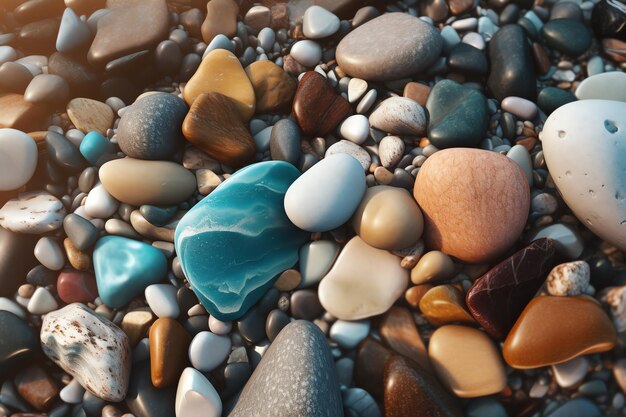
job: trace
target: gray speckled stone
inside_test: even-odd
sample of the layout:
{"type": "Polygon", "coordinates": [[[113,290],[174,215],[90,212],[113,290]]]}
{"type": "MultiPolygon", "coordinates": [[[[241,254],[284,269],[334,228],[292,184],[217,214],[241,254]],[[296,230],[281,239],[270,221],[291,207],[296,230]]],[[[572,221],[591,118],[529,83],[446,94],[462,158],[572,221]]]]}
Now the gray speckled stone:
{"type": "Polygon", "coordinates": [[[443,46],[442,36],[431,25],[416,17],[402,13],[387,13],[359,26],[342,39],[337,48],[336,55],[340,67],[350,75],[367,80],[383,81],[399,79],[410,76],[427,68],[438,58],[443,46]]]}
{"type": "Polygon", "coordinates": [[[159,93],[141,98],[125,111],[120,121],[117,133],[117,139],[121,150],[130,157],[142,159],[165,159],[170,157],[181,142],[182,134],[181,127],[188,110],[187,106],[183,100],[173,94],[159,93]]]}
{"type": "Polygon", "coordinates": [[[235,407],[228,417],[264,417],[268,416],[293,417],[339,417],[343,415],[341,394],[332,357],[324,335],[318,327],[311,322],[298,320],[291,323],[284,328],[263,356],[261,361],[243,390],[235,407]]]}

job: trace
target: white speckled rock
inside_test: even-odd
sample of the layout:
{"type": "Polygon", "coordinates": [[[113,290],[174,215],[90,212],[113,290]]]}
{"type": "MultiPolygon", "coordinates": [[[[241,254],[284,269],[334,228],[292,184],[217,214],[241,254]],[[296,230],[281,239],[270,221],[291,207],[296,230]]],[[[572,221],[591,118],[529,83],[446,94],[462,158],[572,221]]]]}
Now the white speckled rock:
{"type": "Polygon", "coordinates": [[[222,412],[222,404],[220,396],[212,385],[202,373],[192,367],[187,367],[181,375],[176,392],[175,411],[177,417],[220,417],[222,412]]]}
{"type": "Polygon", "coordinates": [[[402,97],[390,97],[382,102],[369,116],[369,121],[371,126],[388,133],[400,135],[412,135],[421,136],[425,134],[428,121],[424,109],[416,102],[408,98],[402,97]]]}
{"type": "Polygon", "coordinates": [[[306,67],[313,67],[318,64],[322,57],[322,50],[319,44],[313,41],[309,40],[301,40],[294,43],[290,50],[290,54],[295,60],[301,64],[306,67]]]}
{"type": "Polygon", "coordinates": [[[97,314],[82,304],[74,303],[59,310],[48,313],[44,318],[41,330],[40,337],[44,353],[66,372],[73,376],[82,386],[98,397],[106,401],[117,402],[122,401],[126,395],[131,367],[131,351],[128,338],[124,332],[108,320],[97,314]]]}
{"type": "Polygon", "coordinates": [[[152,284],[145,288],[145,297],[148,304],[152,311],[159,317],[177,318],[180,312],[176,297],[177,289],[173,286],[169,284],[152,284]]]}
{"type": "Polygon", "coordinates": [[[401,159],[404,153],[405,147],[404,141],[400,138],[396,136],[386,136],[380,141],[379,146],[379,157],[382,165],[387,168],[393,168],[401,159]]]}
{"type": "Polygon", "coordinates": [[[23,186],[30,180],[34,173],[37,165],[38,155],[37,147],[35,141],[25,133],[16,129],[2,128],[0,131],[0,191],[5,191],[17,189],[23,186]]]}
{"type": "Polygon", "coordinates": [[[229,337],[217,335],[207,331],[202,331],[195,335],[189,347],[189,355],[190,361],[193,367],[203,372],[207,372],[211,371],[221,364],[227,357],[230,352],[231,345],[231,341],[229,337]]]}
{"type": "Polygon", "coordinates": [[[98,183],[89,193],[85,202],[84,208],[87,215],[93,218],[97,218],[106,219],[112,216],[117,210],[119,206],[119,202],[109,193],[101,183],[98,183]]]}
{"type": "Polygon", "coordinates": [[[334,240],[318,240],[317,241],[309,242],[301,247],[299,253],[299,268],[302,280],[299,286],[301,288],[311,286],[318,283],[328,272],[337,258],[341,248],[334,240]]]}
{"type": "Polygon", "coordinates": [[[618,332],[622,332],[626,331],[626,286],[621,286],[619,287],[614,287],[609,289],[603,294],[602,299],[605,302],[610,306],[611,314],[615,327],[618,332]]]}
{"type": "Polygon", "coordinates": [[[544,125],[541,137],[545,159],[552,177],[562,195],[565,202],[583,224],[600,237],[626,251],[626,172],[623,167],[626,156],[626,103],[606,100],[582,100],[564,105],[551,114],[544,125]]]}
{"type": "Polygon", "coordinates": [[[356,236],[349,241],[343,249],[330,271],[321,281],[318,290],[319,299],[323,307],[331,314],[341,320],[357,320],[381,314],[388,310],[403,293],[408,283],[410,272],[400,266],[401,259],[387,251],[374,248],[368,245],[360,238],[356,236]]]}
{"type": "Polygon", "coordinates": [[[284,204],[286,213],[290,220],[299,228],[312,232],[321,232],[334,229],[347,222],[358,206],[366,190],[365,176],[360,164],[355,158],[344,154],[328,156],[315,165],[294,181],[285,194],[284,204]]]}
{"type": "Polygon", "coordinates": [[[353,349],[369,334],[370,328],[370,320],[350,321],[338,320],[330,327],[330,338],[338,344],[342,349],[353,349]]]}
{"type": "Polygon", "coordinates": [[[356,114],[358,115],[353,115],[344,120],[340,126],[340,130],[341,136],[348,140],[355,143],[359,145],[366,141],[369,135],[369,122],[366,116],[356,114]]]}
{"type": "Polygon", "coordinates": [[[47,268],[54,271],[58,271],[62,269],[65,263],[65,258],[62,250],[57,241],[50,237],[41,237],[35,246],[34,250],[34,254],[38,261],[47,268]]]}
{"type": "Polygon", "coordinates": [[[364,171],[368,170],[371,164],[371,157],[366,150],[359,146],[349,141],[345,140],[342,140],[332,145],[326,150],[325,157],[337,154],[346,154],[351,156],[356,159],[361,165],[364,171]]]}
{"type": "Polygon", "coordinates": [[[27,192],[19,195],[17,198],[9,200],[0,210],[0,226],[15,232],[31,234],[40,234],[57,230],[62,224],[66,211],[61,201],[52,195],[45,192],[27,192]]]}
{"type": "Polygon", "coordinates": [[[312,39],[319,39],[327,37],[337,32],[340,26],[340,21],[338,17],[324,8],[316,5],[308,7],[303,16],[303,32],[306,37],[312,39]]]}
{"type": "Polygon", "coordinates": [[[558,296],[572,296],[593,293],[593,289],[589,286],[590,278],[590,268],[586,261],[574,261],[558,265],[551,270],[546,281],[546,288],[551,295],[558,296]]]}
{"type": "Polygon", "coordinates": [[[613,100],[626,102],[626,73],[619,71],[612,71],[594,75],[584,79],[577,88],[575,94],[579,100],[599,99],[606,100],[613,100]]]}

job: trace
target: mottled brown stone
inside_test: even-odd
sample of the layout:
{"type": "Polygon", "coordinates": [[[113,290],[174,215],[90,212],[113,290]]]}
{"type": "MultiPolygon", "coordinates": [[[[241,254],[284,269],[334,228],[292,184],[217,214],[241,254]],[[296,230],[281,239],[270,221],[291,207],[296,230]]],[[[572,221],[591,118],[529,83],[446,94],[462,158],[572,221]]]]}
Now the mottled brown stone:
{"type": "Polygon", "coordinates": [[[37,365],[31,365],[20,371],[16,376],[14,380],[17,391],[27,402],[39,411],[46,411],[51,408],[59,392],[59,388],[55,380],[48,375],[42,368],[37,365]]]}
{"type": "Polygon", "coordinates": [[[268,60],[252,62],[245,70],[254,89],[256,100],[256,110],[259,112],[272,112],[284,108],[288,108],[292,101],[296,86],[296,81],[279,66],[268,60]]]}
{"type": "Polygon", "coordinates": [[[396,306],[392,306],[382,318],[379,328],[379,332],[385,343],[398,353],[414,361],[426,370],[430,370],[430,363],[426,348],[420,335],[417,330],[412,314],[408,309],[396,306]]]}
{"type": "Polygon", "coordinates": [[[394,354],[378,341],[370,337],[368,337],[359,344],[355,361],[354,376],[357,385],[367,391],[379,401],[383,402],[384,394],[384,369],[386,361],[394,354]]]}
{"type": "Polygon", "coordinates": [[[422,106],[425,106],[429,95],[431,90],[429,86],[416,82],[410,82],[405,85],[403,92],[403,96],[411,99],[417,102],[422,106]]]}

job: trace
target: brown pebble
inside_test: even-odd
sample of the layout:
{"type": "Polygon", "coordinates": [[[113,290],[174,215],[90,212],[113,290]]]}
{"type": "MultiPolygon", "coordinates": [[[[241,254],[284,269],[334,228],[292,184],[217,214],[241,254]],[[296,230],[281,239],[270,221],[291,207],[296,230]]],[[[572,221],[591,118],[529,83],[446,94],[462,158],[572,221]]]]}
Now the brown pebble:
{"type": "Polygon", "coordinates": [[[412,307],[417,308],[419,307],[419,303],[423,297],[434,285],[428,284],[420,284],[422,285],[417,285],[410,288],[405,292],[405,299],[412,307]]]}
{"type": "Polygon", "coordinates": [[[425,345],[420,335],[417,330],[412,314],[408,309],[396,306],[392,306],[382,318],[379,327],[379,332],[385,343],[398,353],[414,361],[426,370],[430,369],[430,363],[425,345]]]}
{"type": "Polygon", "coordinates": [[[619,63],[623,63],[626,62],[626,41],[611,38],[603,39],[601,43],[603,52],[611,59],[619,63]]]}
{"type": "Polygon", "coordinates": [[[18,373],[14,380],[17,391],[23,399],[24,399],[33,407],[40,411],[46,411],[50,409],[59,393],[59,388],[55,380],[51,377],[38,365],[30,365],[18,373]]]}
{"type": "Polygon", "coordinates": [[[268,60],[252,62],[245,70],[253,86],[256,98],[256,105],[257,111],[263,113],[270,112],[289,107],[292,101],[296,88],[296,81],[279,66],[268,60]]]}
{"type": "Polygon", "coordinates": [[[106,104],[92,99],[84,98],[75,98],[68,103],[67,108],[67,114],[74,125],[79,130],[86,133],[92,131],[96,131],[104,135],[106,135],[108,129],[112,126],[114,118],[113,110],[106,104]]]}
{"type": "Polygon", "coordinates": [[[301,280],[301,275],[299,271],[294,269],[289,269],[282,273],[274,284],[274,287],[280,291],[290,291],[296,288],[300,284],[301,280]]]}
{"type": "Polygon", "coordinates": [[[231,39],[237,32],[237,17],[239,13],[239,7],[235,1],[231,0],[210,0],[207,5],[207,12],[206,17],[201,27],[202,38],[207,45],[211,42],[216,35],[223,34],[231,39]]]}
{"type": "Polygon", "coordinates": [[[155,318],[151,311],[145,310],[134,310],[136,311],[131,311],[124,315],[120,327],[125,332],[129,339],[130,346],[132,347],[136,345],[141,339],[145,337],[148,330],[155,318]]]}
{"type": "Polygon", "coordinates": [[[11,128],[26,131],[38,130],[42,125],[48,113],[45,105],[26,102],[21,94],[7,94],[0,96],[0,123],[0,128],[11,128]]]}
{"type": "Polygon", "coordinates": [[[188,361],[188,356],[187,352],[192,338],[182,325],[174,319],[162,317],[156,320],[150,328],[149,337],[151,372],[151,376],[152,384],[157,388],[164,388],[173,385],[177,383],[188,361]]]}
{"type": "Polygon", "coordinates": [[[67,258],[72,267],[79,271],[86,271],[90,268],[91,264],[91,260],[90,256],[86,253],[79,250],[73,243],[69,238],[65,238],[63,242],[67,258]]]}
{"type": "Polygon", "coordinates": [[[422,106],[425,106],[429,95],[431,90],[431,88],[426,85],[416,82],[409,82],[404,86],[403,96],[411,99],[417,102],[422,106]]]}
{"type": "Polygon", "coordinates": [[[458,322],[472,324],[476,323],[465,307],[464,295],[462,291],[452,285],[439,285],[429,290],[422,298],[419,303],[419,309],[433,326],[439,326],[450,323],[458,322]]]}
{"type": "Polygon", "coordinates": [[[551,65],[551,61],[543,46],[539,42],[534,42],[532,46],[533,54],[538,73],[543,74],[547,73],[550,69],[551,65]]]}

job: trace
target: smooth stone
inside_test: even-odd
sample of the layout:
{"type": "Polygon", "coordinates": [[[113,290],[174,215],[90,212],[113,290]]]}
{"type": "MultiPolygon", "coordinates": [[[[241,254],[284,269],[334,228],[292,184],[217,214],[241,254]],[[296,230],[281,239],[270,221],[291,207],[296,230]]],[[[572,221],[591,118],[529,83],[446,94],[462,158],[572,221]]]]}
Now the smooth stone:
{"type": "Polygon", "coordinates": [[[83,95],[93,91],[94,85],[97,81],[98,77],[91,67],[82,60],[77,59],[71,55],[56,52],[49,57],[48,64],[48,70],[50,74],[54,74],[63,77],[70,86],[72,94],[83,95]]]}
{"type": "Polygon", "coordinates": [[[428,371],[398,355],[394,355],[386,361],[384,369],[384,417],[407,417],[415,415],[415,411],[419,410],[420,416],[429,417],[459,417],[464,415],[456,399],[450,395],[437,379],[428,371]]]}
{"type": "Polygon", "coordinates": [[[70,53],[85,45],[91,38],[91,32],[89,28],[72,9],[68,7],[63,13],[58,33],[56,39],[56,51],[64,53],[70,53]]]}
{"type": "Polygon", "coordinates": [[[299,251],[299,269],[301,276],[301,282],[298,286],[302,288],[314,285],[320,281],[328,272],[331,268],[340,252],[341,248],[335,241],[329,240],[316,240],[318,241],[309,242],[303,245],[299,251]]]}
{"type": "Polygon", "coordinates": [[[255,93],[252,85],[246,73],[238,59],[232,52],[222,49],[217,49],[210,52],[202,61],[198,69],[185,86],[183,93],[184,99],[190,107],[200,94],[214,92],[219,93],[232,100],[237,109],[237,113],[243,122],[247,122],[255,112],[255,93]]]}
{"type": "Polygon", "coordinates": [[[165,317],[157,319],[151,326],[149,334],[150,350],[150,358],[151,380],[153,385],[157,388],[164,388],[175,384],[179,379],[183,370],[187,364],[187,351],[191,341],[191,337],[181,324],[174,319],[165,317]]]}
{"type": "Polygon", "coordinates": [[[31,103],[56,104],[65,104],[70,94],[69,84],[60,76],[51,74],[41,74],[34,77],[24,92],[24,100],[31,103]]]}
{"type": "Polygon", "coordinates": [[[345,154],[340,154],[326,157],[293,182],[285,194],[284,207],[286,213],[292,223],[301,229],[312,232],[323,232],[337,228],[349,220],[357,208],[366,190],[365,176],[361,167],[357,160],[345,154]]]}
{"type": "Polygon", "coordinates": [[[381,314],[389,309],[394,302],[402,295],[408,283],[408,271],[400,267],[400,258],[388,252],[369,246],[358,236],[351,239],[343,249],[330,271],[321,281],[318,290],[320,301],[323,307],[331,314],[341,320],[357,320],[381,314]]]}
{"type": "Polygon", "coordinates": [[[49,290],[43,287],[39,287],[41,288],[37,288],[29,300],[28,304],[27,309],[31,314],[41,315],[46,314],[59,308],[59,306],[56,300],[49,290]]]}
{"type": "Polygon", "coordinates": [[[107,105],[99,101],[87,98],[73,98],[68,104],[66,110],[71,121],[78,130],[85,132],[96,131],[106,136],[107,131],[112,125],[115,117],[112,109],[107,105]]]}
{"type": "Polygon", "coordinates": [[[411,311],[405,308],[397,306],[392,306],[385,314],[380,321],[379,330],[380,335],[383,341],[397,353],[411,360],[427,371],[431,371],[431,366],[425,345],[418,331],[411,311]]]}
{"type": "Polygon", "coordinates": [[[161,317],[176,318],[180,315],[180,310],[176,298],[176,287],[168,284],[152,284],[145,288],[145,292],[144,292],[147,303],[156,316],[161,317]]]}
{"type": "Polygon", "coordinates": [[[132,414],[125,415],[125,417],[135,416],[136,417],[171,417],[175,415],[175,408],[176,388],[172,386],[165,388],[155,388],[151,380],[150,361],[146,359],[134,363],[129,385],[128,393],[126,399],[126,403],[132,414]]]}
{"type": "Polygon", "coordinates": [[[534,63],[526,35],[521,27],[514,24],[502,26],[489,42],[489,56],[491,64],[491,68],[487,83],[488,89],[496,99],[501,100],[510,96],[516,96],[533,101],[536,96],[536,87],[534,63]]]}
{"type": "Polygon", "coordinates": [[[253,160],[255,151],[255,144],[246,126],[239,116],[237,107],[233,101],[224,95],[216,92],[198,94],[182,124],[182,131],[186,139],[195,146],[203,151],[212,158],[234,168],[239,168],[248,164],[253,160]]]}
{"type": "Polygon", "coordinates": [[[626,328],[626,314],[623,308],[624,299],[626,299],[626,286],[620,286],[616,287],[613,287],[603,292],[602,299],[609,306],[613,322],[618,332],[623,332],[626,328]]]}
{"type": "Polygon", "coordinates": [[[278,121],[271,129],[269,141],[269,149],[272,160],[278,160],[288,162],[295,166],[297,166],[301,151],[301,137],[300,130],[296,122],[288,118],[278,121]]]}
{"type": "Polygon", "coordinates": [[[592,35],[590,30],[581,21],[574,19],[554,19],[543,25],[541,29],[541,34],[546,44],[551,47],[569,56],[576,57],[586,52],[591,47],[592,41],[592,35]]]}
{"type": "Polygon", "coordinates": [[[139,210],[142,216],[150,223],[156,226],[165,226],[172,218],[176,214],[177,208],[176,206],[162,207],[153,206],[149,205],[142,205],[139,210]]]}
{"type": "Polygon", "coordinates": [[[341,397],[333,360],[324,335],[313,323],[297,320],[285,327],[264,354],[259,364],[245,386],[229,417],[258,417],[270,415],[295,415],[303,417],[339,416],[343,414],[341,397]]]}
{"type": "Polygon", "coordinates": [[[482,263],[495,259],[511,247],[523,231],[530,206],[530,197],[528,183],[523,170],[514,162],[505,156],[483,150],[457,148],[439,151],[429,157],[420,169],[415,182],[414,195],[425,217],[424,238],[427,246],[469,263],[482,263]],[[488,173],[495,170],[502,173],[510,179],[505,183],[498,181],[488,173]]]}
{"type": "Polygon", "coordinates": [[[296,168],[285,162],[270,161],[252,165],[233,174],[214,191],[191,209],[180,221],[176,229],[175,246],[183,271],[202,303],[212,315],[221,320],[229,320],[241,317],[259,300],[281,272],[292,267],[298,261],[298,249],[308,239],[307,235],[293,226],[284,212],[283,200],[288,188],[300,174],[296,168]]]}
{"type": "Polygon", "coordinates": [[[584,261],[574,261],[558,265],[551,270],[546,280],[546,288],[549,294],[555,296],[573,296],[585,294],[590,290],[590,267],[588,263],[584,261]]]}
{"type": "Polygon", "coordinates": [[[533,164],[528,150],[524,146],[517,144],[512,147],[506,154],[506,156],[514,161],[523,169],[528,181],[529,185],[532,186],[533,182],[533,164]]]}
{"type": "Polygon", "coordinates": [[[410,82],[405,85],[403,92],[403,96],[411,99],[417,102],[422,106],[425,106],[429,95],[431,90],[429,86],[419,83],[415,82],[410,82]]]}
{"type": "Polygon", "coordinates": [[[310,40],[300,40],[293,44],[290,50],[290,55],[297,63],[306,68],[311,68],[318,64],[322,58],[322,48],[318,43],[310,40]]]}
{"type": "Polygon", "coordinates": [[[109,62],[136,52],[154,48],[160,41],[167,38],[170,18],[166,2],[162,0],[149,0],[147,1],[129,1],[118,7],[112,9],[98,20],[96,35],[90,47],[87,57],[90,64],[95,67],[102,68],[109,62]]]}
{"type": "MultiPolygon", "coordinates": [[[[138,310],[128,311],[123,317],[121,321],[120,327],[128,337],[131,347],[136,347],[143,338],[148,335],[148,331],[155,318],[151,311],[144,309],[138,310]]],[[[137,356],[132,359],[135,363],[137,360],[137,356]]]]}
{"type": "MultiPolygon", "coordinates": [[[[154,64],[161,74],[171,75],[177,73],[183,60],[183,53],[179,44],[171,39],[160,42],[155,51],[154,56],[154,64]]],[[[201,61],[197,55],[197,65],[201,61]]]]}
{"type": "Polygon", "coordinates": [[[229,38],[234,36],[237,32],[237,17],[239,13],[239,6],[234,0],[216,0],[218,1],[209,2],[206,6],[207,11],[205,19],[201,26],[201,30],[202,38],[207,45],[219,34],[223,34],[229,38]]]}
{"type": "Polygon", "coordinates": [[[158,283],[165,277],[167,269],[167,260],[161,251],[148,244],[119,236],[106,236],[99,239],[94,249],[93,260],[99,295],[104,303],[113,308],[119,308],[125,305],[133,298],[143,292],[148,285],[158,283]]]}
{"type": "Polygon", "coordinates": [[[601,417],[603,414],[601,410],[591,400],[584,398],[575,398],[567,401],[551,413],[550,412],[549,417],[601,417]]]}
{"type": "Polygon", "coordinates": [[[546,227],[536,230],[526,240],[531,241],[543,238],[549,238],[555,241],[557,251],[569,259],[574,260],[578,258],[582,254],[584,247],[583,241],[578,231],[569,225],[559,223],[555,223],[546,227]]]}
{"type": "Polygon", "coordinates": [[[63,228],[68,237],[76,248],[81,251],[85,251],[92,247],[98,238],[98,229],[88,220],[75,213],[70,213],[63,219],[63,228]]]}
{"type": "Polygon", "coordinates": [[[458,322],[470,324],[474,324],[474,319],[466,308],[462,291],[451,285],[447,284],[433,287],[424,294],[419,303],[419,308],[429,322],[434,326],[440,326],[445,324],[458,322]]]}
{"type": "Polygon", "coordinates": [[[316,5],[314,5],[307,8],[304,14],[302,23],[304,36],[310,39],[321,39],[332,35],[338,31],[340,27],[340,21],[338,17],[324,8],[316,5]]]}
{"type": "Polygon", "coordinates": [[[49,113],[46,106],[42,104],[30,103],[25,100],[21,94],[6,94],[0,96],[0,107],[4,110],[0,115],[0,128],[5,128],[18,129],[26,132],[39,130],[43,128],[42,121],[48,117],[49,113]]]}
{"type": "MultiPolygon", "coordinates": [[[[250,343],[258,345],[267,336],[265,330],[266,320],[269,313],[277,306],[280,294],[275,288],[270,288],[260,299],[257,304],[247,311],[237,322],[237,328],[242,337],[250,343]]],[[[315,294],[312,295],[316,298],[315,294]]]]}
{"type": "Polygon", "coordinates": [[[283,311],[278,309],[274,309],[269,313],[266,321],[265,330],[266,335],[270,342],[274,341],[282,329],[290,323],[290,317],[283,311]]]}
{"type": "Polygon", "coordinates": [[[83,397],[85,390],[76,379],[72,379],[65,387],[60,390],[59,394],[59,398],[64,402],[70,404],[79,404],[83,401],[83,397]]]}
{"type": "Polygon", "coordinates": [[[42,411],[50,410],[57,399],[59,392],[59,388],[55,379],[48,375],[44,369],[37,365],[32,364],[23,369],[15,376],[14,380],[16,389],[20,396],[25,399],[28,403],[36,409],[42,411]]]}
{"type": "Polygon", "coordinates": [[[485,97],[477,90],[465,87],[451,80],[443,80],[435,84],[430,92],[426,105],[429,114],[428,129],[428,137],[431,143],[439,149],[454,147],[475,147],[483,140],[487,130],[487,105],[485,97]]]}
{"type": "Polygon", "coordinates": [[[226,336],[220,336],[207,331],[203,331],[195,335],[189,346],[189,359],[193,367],[198,370],[204,372],[211,371],[219,366],[227,357],[231,349],[231,340],[226,336]],[[208,356],[206,352],[212,352],[208,356]]]}
{"type": "Polygon", "coordinates": [[[181,127],[188,110],[187,106],[183,100],[172,94],[154,94],[141,98],[125,109],[118,126],[116,133],[116,137],[121,150],[128,156],[132,158],[158,160],[170,158],[179,146],[181,142],[181,127]]]}
{"type": "Polygon", "coordinates": [[[295,291],[290,298],[290,308],[292,316],[297,319],[302,319],[310,321],[313,321],[323,313],[323,309],[320,303],[318,295],[314,290],[305,290],[307,289],[295,291]]]}
{"type": "Polygon", "coordinates": [[[565,105],[553,112],[545,123],[541,136],[544,155],[552,177],[567,205],[585,226],[602,238],[622,248],[626,248],[626,236],[620,232],[626,224],[623,214],[626,203],[626,190],[622,182],[623,174],[619,158],[626,152],[623,141],[618,140],[620,128],[626,121],[623,114],[626,109],[626,103],[601,100],[582,100],[565,105]],[[593,147],[589,145],[589,138],[594,138],[593,147]]]}
{"type": "Polygon", "coordinates": [[[384,81],[400,79],[420,72],[428,68],[439,56],[443,43],[442,38],[432,26],[414,16],[402,13],[386,13],[359,26],[342,39],[337,47],[336,55],[339,66],[350,76],[373,81],[384,81]]]}
{"type": "Polygon", "coordinates": [[[336,320],[330,328],[329,334],[331,339],[337,343],[341,348],[349,350],[353,349],[369,334],[370,328],[370,320],[350,321],[336,320]]]}
{"type": "Polygon", "coordinates": [[[269,60],[253,62],[245,68],[246,73],[253,87],[256,98],[256,111],[262,113],[271,113],[283,109],[289,108],[296,90],[296,81],[279,66],[269,60]]]}
{"type": "Polygon", "coordinates": [[[506,111],[516,116],[522,120],[533,120],[537,112],[537,105],[531,101],[518,97],[508,97],[501,101],[501,108],[506,111]]]}
{"type": "Polygon", "coordinates": [[[393,356],[393,352],[376,339],[370,336],[361,342],[357,348],[354,370],[354,378],[356,385],[366,390],[379,402],[384,402],[384,374],[385,364],[388,359],[393,356]]]}
{"type": "Polygon", "coordinates": [[[64,136],[54,131],[47,131],[45,138],[45,144],[49,162],[67,172],[74,172],[83,169],[85,164],[85,160],[80,152],[80,149],[64,136]]]}
{"type": "Polygon", "coordinates": [[[27,315],[21,305],[14,301],[8,298],[4,297],[0,297],[0,311],[4,311],[12,313],[22,319],[26,319],[27,315]]]}
{"type": "Polygon", "coordinates": [[[351,78],[348,84],[348,99],[350,103],[354,103],[358,101],[367,92],[368,86],[367,81],[357,78],[351,78]]]}
{"type": "Polygon", "coordinates": [[[371,157],[367,151],[358,145],[352,142],[346,140],[342,140],[332,145],[326,150],[325,157],[337,154],[346,154],[351,156],[357,160],[365,171],[369,170],[372,161],[371,157]]]}
{"type": "Polygon", "coordinates": [[[583,79],[576,89],[575,96],[580,100],[600,99],[601,100],[610,100],[626,102],[626,74],[618,71],[612,71],[594,75],[583,79]]]}
{"type": "Polygon", "coordinates": [[[3,91],[21,94],[23,93],[34,76],[25,65],[13,62],[4,62],[0,67],[0,87],[3,91]]]}
{"type": "Polygon", "coordinates": [[[4,63],[13,61],[17,59],[18,57],[16,50],[11,46],[6,45],[2,45],[1,47],[0,45],[0,65],[4,64],[4,63]]]}
{"type": "Polygon", "coordinates": [[[411,280],[413,284],[417,285],[432,282],[438,282],[452,277],[455,271],[455,267],[451,258],[442,252],[438,251],[429,251],[422,256],[417,263],[411,270],[411,280]]]}
{"type": "Polygon", "coordinates": [[[295,119],[305,135],[312,136],[325,136],[329,133],[346,117],[350,114],[351,108],[348,102],[341,96],[336,94],[333,87],[328,83],[325,77],[314,71],[307,71],[300,80],[294,98],[292,110],[295,119]]]}
{"type": "Polygon", "coordinates": [[[0,370],[4,375],[8,375],[8,372],[26,365],[33,359],[39,350],[39,342],[36,333],[28,324],[28,323],[10,311],[0,310],[0,370]]]}
{"type": "MultiPolygon", "coordinates": [[[[32,268],[38,265],[37,260],[34,255],[34,250],[37,240],[36,236],[15,233],[0,226],[0,296],[5,297],[13,297],[16,290],[24,283],[24,279],[32,268]]],[[[45,271],[48,271],[44,266],[39,267],[45,271]]]]}
{"type": "Polygon", "coordinates": [[[591,25],[594,31],[600,38],[609,37],[617,38],[622,40],[626,40],[626,32],[625,28],[626,18],[626,11],[622,5],[622,3],[609,0],[602,0],[594,6],[591,17],[591,25]]]}
{"type": "Polygon", "coordinates": [[[19,46],[21,51],[25,52],[28,55],[47,55],[54,50],[55,44],[55,38],[59,28],[59,20],[46,15],[46,18],[25,24],[19,30],[16,35],[16,42],[19,46]]]}
{"type": "Polygon", "coordinates": [[[450,70],[470,76],[482,77],[488,74],[489,70],[489,65],[485,53],[474,46],[464,41],[453,47],[449,53],[447,62],[450,70]]]}
{"type": "Polygon", "coordinates": [[[94,218],[106,219],[114,215],[117,211],[119,207],[119,202],[110,195],[103,185],[99,183],[89,191],[84,205],[86,214],[91,217],[94,218]]]}
{"type": "MultiPolygon", "coordinates": [[[[294,269],[289,269],[280,274],[280,275],[274,284],[274,288],[278,289],[280,291],[290,291],[296,288],[300,285],[302,281],[302,277],[299,271],[294,269]]],[[[300,253],[300,262],[302,262],[302,256],[300,253]]]]}
{"type": "Polygon", "coordinates": [[[67,270],[60,273],[57,280],[56,285],[57,294],[62,301],[68,304],[77,302],[82,303],[92,302],[98,295],[97,285],[95,278],[91,273],[67,270]]]}
{"type": "Polygon", "coordinates": [[[74,303],[54,312],[50,312],[44,317],[40,337],[43,350],[45,354],[66,372],[73,376],[83,387],[96,396],[107,401],[117,402],[123,400],[126,395],[131,368],[131,352],[127,336],[115,325],[82,304],[74,303]]]}
{"type": "Polygon", "coordinates": [[[598,302],[585,296],[566,297],[540,296],[530,301],[509,333],[503,345],[503,356],[508,365],[517,369],[531,369],[565,362],[581,355],[608,351],[614,347],[617,338],[615,328],[598,302]]]}
{"type": "Polygon", "coordinates": [[[468,404],[466,411],[467,417],[508,417],[507,411],[503,405],[496,399],[488,397],[484,398],[479,398],[471,400],[468,404]]]}
{"type": "Polygon", "coordinates": [[[206,377],[199,371],[190,367],[185,368],[180,377],[176,393],[175,411],[177,417],[220,417],[222,414],[222,401],[218,393],[206,377]]]}
{"type": "Polygon", "coordinates": [[[16,129],[2,128],[0,131],[0,191],[6,191],[18,189],[26,184],[32,177],[35,171],[38,160],[38,155],[36,143],[30,136],[16,129]]]}
{"type": "Polygon", "coordinates": [[[556,243],[550,239],[542,238],[536,240],[493,267],[483,275],[476,280],[466,295],[466,303],[475,320],[494,338],[500,340],[504,339],[525,307],[544,283],[545,278],[556,259],[556,243]]]}
{"type": "Polygon", "coordinates": [[[352,219],[352,225],[356,233],[365,243],[378,249],[391,250],[403,249],[414,244],[420,239],[423,229],[423,219],[422,214],[411,195],[406,190],[389,186],[380,185],[367,189],[352,219]]]}
{"type": "Polygon", "coordinates": [[[506,387],[507,383],[505,368],[497,348],[488,336],[479,330],[469,327],[454,325],[449,325],[438,328],[432,335],[429,345],[429,356],[436,372],[443,384],[456,395],[462,398],[472,398],[499,393],[506,387]]]}
{"type": "Polygon", "coordinates": [[[563,388],[570,388],[580,383],[587,374],[589,366],[589,361],[584,356],[580,356],[565,362],[551,366],[556,381],[559,386],[563,388]]]}
{"type": "Polygon", "coordinates": [[[100,166],[109,159],[114,150],[113,144],[103,135],[98,132],[93,131],[86,134],[80,142],[79,151],[87,161],[96,166],[100,166]]]}
{"type": "Polygon", "coordinates": [[[0,226],[17,233],[36,234],[41,234],[59,229],[61,227],[66,211],[61,201],[52,195],[45,192],[30,192],[21,194],[17,197],[6,202],[0,210],[0,226]]]}
{"type": "Polygon", "coordinates": [[[192,173],[177,163],[166,161],[149,161],[130,158],[124,158],[108,162],[99,169],[99,176],[103,186],[113,197],[122,202],[135,206],[140,206],[146,204],[167,206],[180,203],[190,197],[196,189],[196,178],[192,173]],[[147,171],[151,175],[144,175],[147,171]]]}
{"type": "MultiPolygon", "coordinates": [[[[537,100],[537,104],[539,108],[549,115],[560,107],[571,102],[576,101],[577,97],[571,91],[562,89],[555,87],[547,87],[540,90],[537,100]]],[[[585,83],[585,81],[591,79],[591,76],[582,81],[581,84],[585,83]]],[[[590,84],[587,84],[581,91],[585,91],[590,84]]],[[[580,84],[576,92],[580,90],[580,84]]],[[[594,86],[594,90],[599,86],[594,86]]],[[[616,92],[620,90],[612,90],[616,92]]]]}
{"type": "Polygon", "coordinates": [[[342,391],[342,396],[344,411],[344,416],[349,417],[383,417],[377,403],[368,392],[360,388],[353,387],[342,391]]]}
{"type": "Polygon", "coordinates": [[[403,140],[397,136],[385,136],[379,143],[378,156],[383,167],[390,169],[394,167],[399,163],[403,156],[405,151],[405,144],[403,140]]]}
{"type": "Polygon", "coordinates": [[[353,115],[345,119],[341,124],[339,129],[342,137],[355,143],[360,146],[369,136],[369,123],[368,118],[363,115],[357,114],[358,115],[353,115]]]}
{"type": "Polygon", "coordinates": [[[426,133],[428,118],[423,108],[413,100],[403,97],[390,97],[382,102],[369,116],[369,122],[371,126],[390,134],[422,136],[426,133]]]}

